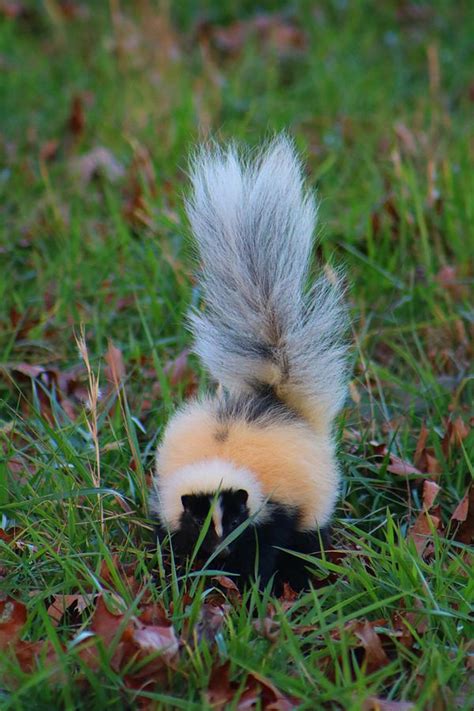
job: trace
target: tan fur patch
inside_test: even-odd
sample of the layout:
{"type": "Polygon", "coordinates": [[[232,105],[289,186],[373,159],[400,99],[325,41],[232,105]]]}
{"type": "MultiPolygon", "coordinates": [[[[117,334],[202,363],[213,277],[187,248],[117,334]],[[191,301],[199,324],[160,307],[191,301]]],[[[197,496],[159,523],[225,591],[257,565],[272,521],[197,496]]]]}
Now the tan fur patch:
{"type": "Polygon", "coordinates": [[[317,434],[305,423],[277,423],[264,426],[239,420],[228,424],[228,437],[224,440],[216,440],[215,434],[218,424],[214,416],[212,400],[189,404],[170,421],[157,457],[157,469],[159,476],[167,479],[183,467],[208,459],[222,459],[253,472],[260,483],[265,496],[273,498],[284,504],[298,507],[302,513],[301,527],[307,529],[327,523],[333,511],[337,496],[340,476],[334,456],[334,449],[331,437],[323,434],[317,434]]]}

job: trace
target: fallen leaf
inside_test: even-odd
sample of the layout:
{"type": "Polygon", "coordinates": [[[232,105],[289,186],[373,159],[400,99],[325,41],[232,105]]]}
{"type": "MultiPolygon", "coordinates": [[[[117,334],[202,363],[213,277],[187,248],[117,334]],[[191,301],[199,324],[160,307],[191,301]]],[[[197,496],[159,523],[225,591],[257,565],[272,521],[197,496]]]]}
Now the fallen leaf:
{"type": "MultiPolygon", "coordinates": [[[[290,711],[300,705],[300,701],[294,697],[282,693],[270,680],[255,672],[249,674],[247,685],[247,690],[252,691],[252,684],[258,684],[261,688],[261,692],[260,697],[263,709],[270,711],[290,711]]],[[[238,709],[243,708],[238,705],[238,709]]]]}
{"type": "Polygon", "coordinates": [[[117,634],[125,615],[121,613],[115,614],[109,611],[105,603],[103,595],[98,595],[96,601],[96,608],[91,623],[91,629],[97,636],[101,638],[106,648],[117,638],[117,634]]]}
{"type": "Polygon", "coordinates": [[[417,468],[422,467],[422,457],[425,450],[429,432],[427,428],[423,422],[423,424],[419,434],[414,457],[414,463],[417,468]]]}
{"type": "Polygon", "coordinates": [[[226,576],[214,576],[212,579],[216,581],[221,587],[235,594],[240,598],[240,593],[239,589],[234,580],[226,576]]]}
{"type": "Polygon", "coordinates": [[[170,623],[165,609],[161,603],[152,602],[147,604],[141,605],[138,617],[143,624],[165,626],[170,623]]]}
{"type": "Polygon", "coordinates": [[[463,498],[456,508],[451,517],[451,522],[459,525],[454,536],[456,540],[468,544],[474,539],[474,484],[471,484],[463,498]]]}
{"type": "Polygon", "coordinates": [[[387,466],[387,471],[402,476],[412,475],[416,475],[423,476],[422,472],[416,467],[408,462],[403,460],[397,456],[391,453],[390,456],[390,462],[387,466]]]}
{"type": "Polygon", "coordinates": [[[174,628],[170,625],[166,626],[157,626],[147,625],[133,631],[132,638],[139,650],[146,655],[151,653],[160,652],[160,658],[167,662],[173,661],[179,651],[179,645],[174,628]]]}
{"type": "Polygon", "coordinates": [[[215,711],[224,711],[227,707],[234,697],[234,689],[231,685],[229,673],[230,669],[230,662],[227,662],[222,665],[215,665],[212,669],[207,689],[204,695],[207,702],[215,711]]]}
{"type": "MultiPolygon", "coordinates": [[[[57,664],[57,652],[50,640],[40,640],[42,641],[30,642],[19,641],[15,646],[14,651],[20,667],[24,673],[31,674],[37,667],[38,659],[41,659],[41,665],[48,665],[57,664]]],[[[47,676],[52,681],[60,682],[64,680],[62,672],[58,669],[54,674],[47,676]]]]}
{"type": "Polygon", "coordinates": [[[428,480],[423,481],[423,504],[426,509],[427,510],[431,509],[436,498],[441,489],[435,482],[428,480]]]}
{"type": "Polygon", "coordinates": [[[22,629],[26,622],[27,616],[27,609],[24,604],[8,596],[5,600],[0,600],[0,650],[4,650],[8,645],[16,643],[20,636],[22,629]]]}
{"type": "Polygon", "coordinates": [[[429,542],[433,531],[437,531],[440,527],[441,521],[439,517],[429,513],[426,510],[420,513],[415,522],[408,532],[408,539],[414,540],[415,547],[419,555],[421,556],[429,542]]]}
{"type": "Polygon", "coordinates": [[[366,621],[361,621],[351,625],[350,630],[361,642],[365,652],[364,661],[367,667],[367,672],[371,673],[379,669],[390,662],[382,646],[380,638],[374,629],[374,623],[366,621]]]}
{"type": "Polygon", "coordinates": [[[442,447],[445,457],[448,457],[452,446],[459,446],[469,434],[470,428],[459,415],[455,420],[450,419],[447,424],[445,433],[442,440],[442,447]]]}
{"type": "Polygon", "coordinates": [[[79,615],[94,601],[94,595],[71,594],[69,595],[55,595],[47,610],[48,614],[52,621],[54,626],[57,626],[67,610],[74,605],[79,615]]]}

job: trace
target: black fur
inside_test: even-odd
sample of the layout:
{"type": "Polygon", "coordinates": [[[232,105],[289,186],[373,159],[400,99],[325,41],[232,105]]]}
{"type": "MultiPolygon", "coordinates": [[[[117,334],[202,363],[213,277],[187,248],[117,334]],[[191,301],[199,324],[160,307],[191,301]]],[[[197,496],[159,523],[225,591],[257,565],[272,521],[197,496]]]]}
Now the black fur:
{"type": "Polygon", "coordinates": [[[260,384],[254,384],[256,393],[252,394],[235,395],[225,392],[221,397],[218,405],[217,416],[218,420],[222,425],[226,425],[240,418],[244,419],[247,422],[257,423],[263,420],[269,416],[274,420],[294,421],[300,418],[298,414],[278,398],[271,386],[263,386],[260,384]]]}
{"type": "MultiPolygon", "coordinates": [[[[212,566],[240,576],[238,582],[242,588],[251,580],[258,579],[260,588],[265,588],[273,578],[273,592],[281,595],[285,581],[296,591],[308,588],[309,576],[306,562],[300,558],[279,549],[283,548],[294,552],[312,555],[320,553],[322,544],[325,549],[328,545],[328,528],[302,532],[298,530],[298,511],[269,501],[268,505],[271,515],[267,521],[256,524],[251,523],[213,562],[212,566]]],[[[194,494],[182,497],[183,511],[179,528],[172,536],[174,551],[181,557],[191,554],[215,497],[207,494],[194,494]]],[[[223,538],[218,538],[211,519],[199,553],[199,558],[206,559],[227,536],[248,518],[247,492],[241,489],[220,491],[222,511],[223,538]]],[[[159,537],[166,532],[160,528],[159,537]]]]}
{"type": "Polygon", "coordinates": [[[275,594],[280,595],[283,591],[283,583],[288,583],[297,592],[309,587],[309,573],[307,567],[307,562],[296,556],[278,549],[282,548],[299,553],[313,555],[321,553],[321,542],[324,548],[328,545],[328,528],[303,533],[298,530],[298,513],[275,503],[272,508],[272,516],[267,522],[249,526],[238,539],[238,545],[234,549],[228,559],[222,561],[224,569],[229,572],[239,574],[241,587],[251,580],[258,577],[260,589],[265,588],[273,577],[272,589],[275,594]]]}
{"type": "MultiPolygon", "coordinates": [[[[182,496],[183,512],[181,516],[179,529],[173,534],[173,544],[178,554],[186,554],[192,552],[202,528],[205,524],[212,504],[216,497],[208,494],[194,494],[182,496]]],[[[248,496],[247,490],[224,490],[218,493],[223,512],[222,522],[223,526],[223,536],[220,540],[214,528],[212,520],[209,521],[207,532],[201,545],[200,554],[208,557],[224,539],[248,517],[249,513],[246,503],[248,496]]],[[[229,554],[231,549],[227,548],[223,553],[223,557],[229,554]]]]}

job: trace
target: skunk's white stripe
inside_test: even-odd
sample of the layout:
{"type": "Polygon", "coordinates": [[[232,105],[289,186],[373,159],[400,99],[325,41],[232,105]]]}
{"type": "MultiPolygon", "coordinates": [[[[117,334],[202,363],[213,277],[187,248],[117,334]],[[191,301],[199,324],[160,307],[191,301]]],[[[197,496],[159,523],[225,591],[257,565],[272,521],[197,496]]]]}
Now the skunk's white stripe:
{"type": "Polygon", "coordinates": [[[220,496],[215,503],[212,515],[212,519],[214,527],[216,534],[221,539],[223,535],[223,514],[222,501],[220,496]]]}

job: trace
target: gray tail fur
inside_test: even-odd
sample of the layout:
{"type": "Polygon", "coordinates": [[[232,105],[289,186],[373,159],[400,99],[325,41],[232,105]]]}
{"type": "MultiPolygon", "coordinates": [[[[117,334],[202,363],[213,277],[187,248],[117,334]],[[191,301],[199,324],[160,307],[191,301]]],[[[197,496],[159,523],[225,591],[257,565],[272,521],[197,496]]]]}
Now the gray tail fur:
{"type": "Polygon", "coordinates": [[[187,204],[187,212],[199,250],[203,269],[202,282],[207,308],[204,313],[193,312],[190,317],[195,340],[195,350],[215,379],[232,392],[248,392],[270,386],[280,398],[302,413],[316,425],[329,426],[344,400],[346,380],[346,351],[343,335],[347,325],[340,276],[333,272],[320,276],[309,290],[307,284],[316,218],[316,207],[313,197],[304,186],[301,164],[291,140],[283,135],[275,138],[256,154],[243,153],[233,145],[223,149],[215,146],[200,149],[191,161],[192,194],[187,204]]]}

